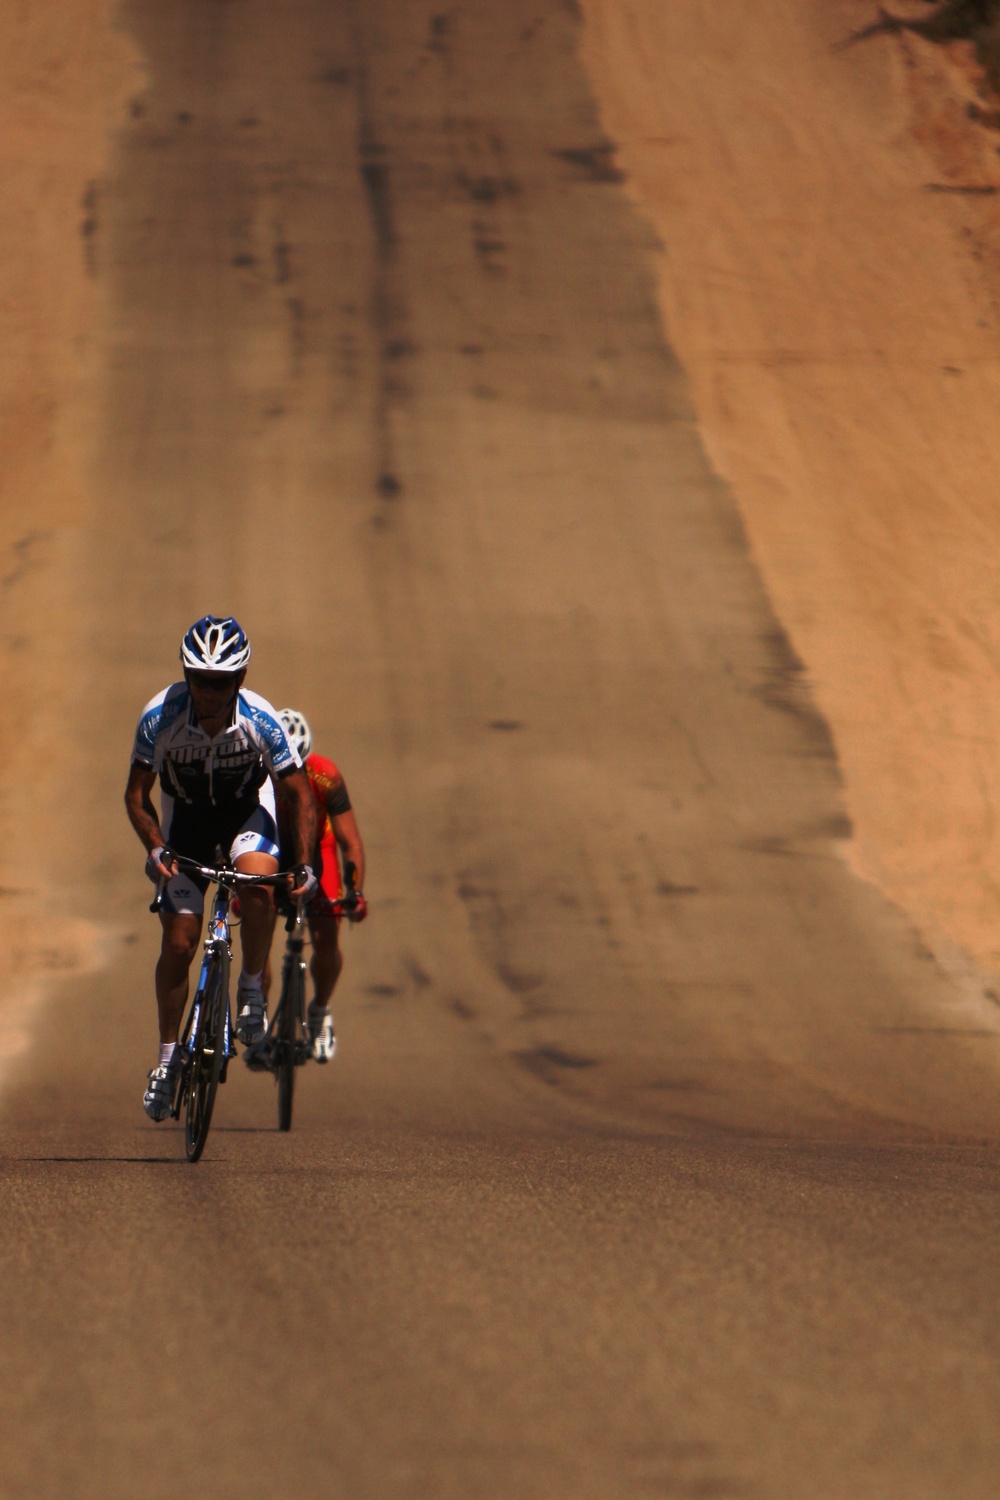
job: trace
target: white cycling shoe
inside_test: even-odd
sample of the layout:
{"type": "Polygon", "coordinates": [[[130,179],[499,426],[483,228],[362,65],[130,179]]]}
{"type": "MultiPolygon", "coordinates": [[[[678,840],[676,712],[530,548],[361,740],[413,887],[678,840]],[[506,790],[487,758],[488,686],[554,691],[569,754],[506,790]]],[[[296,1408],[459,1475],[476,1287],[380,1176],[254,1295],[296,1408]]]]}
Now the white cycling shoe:
{"type": "Polygon", "coordinates": [[[179,1051],[175,1053],[177,1064],[159,1064],[149,1071],[143,1098],[143,1107],[149,1118],[156,1122],[161,1122],[172,1115],[177,1071],[180,1063],[179,1051]]]}
{"type": "Polygon", "coordinates": [[[328,1007],[312,1002],[307,1009],[307,1030],[313,1059],[323,1065],[335,1057],[337,1043],[332,1013],[328,1007]]]}
{"type": "Polygon", "coordinates": [[[261,1041],[267,1033],[267,1002],[262,989],[239,985],[237,991],[237,1009],[236,1032],[237,1038],[245,1047],[261,1041]]]}

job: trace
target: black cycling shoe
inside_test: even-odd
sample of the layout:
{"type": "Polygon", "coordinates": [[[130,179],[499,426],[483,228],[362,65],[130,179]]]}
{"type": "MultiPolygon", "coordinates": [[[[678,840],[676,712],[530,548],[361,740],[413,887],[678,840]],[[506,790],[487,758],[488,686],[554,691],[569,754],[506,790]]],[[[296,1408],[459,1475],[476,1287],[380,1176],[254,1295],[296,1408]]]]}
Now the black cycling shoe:
{"type": "Polygon", "coordinates": [[[274,1068],[272,1039],[266,1036],[244,1048],[242,1056],[245,1065],[252,1071],[264,1071],[273,1072],[274,1068]]]}

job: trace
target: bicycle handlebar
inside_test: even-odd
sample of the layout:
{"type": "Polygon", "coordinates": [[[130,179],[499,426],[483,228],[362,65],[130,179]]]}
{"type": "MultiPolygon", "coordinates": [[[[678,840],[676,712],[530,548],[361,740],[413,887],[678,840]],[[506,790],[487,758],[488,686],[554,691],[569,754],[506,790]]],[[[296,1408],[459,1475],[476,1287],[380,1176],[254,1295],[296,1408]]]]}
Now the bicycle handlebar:
{"type": "MultiPolygon", "coordinates": [[[[256,874],[241,872],[224,865],[207,866],[186,856],[168,850],[172,862],[182,869],[229,889],[235,895],[237,885],[261,885],[274,887],[287,884],[289,877],[294,878],[295,870],[280,871],[270,874],[256,874]]],[[[158,884],[156,896],[148,909],[154,914],[160,909],[167,884],[162,881],[158,884]]]]}

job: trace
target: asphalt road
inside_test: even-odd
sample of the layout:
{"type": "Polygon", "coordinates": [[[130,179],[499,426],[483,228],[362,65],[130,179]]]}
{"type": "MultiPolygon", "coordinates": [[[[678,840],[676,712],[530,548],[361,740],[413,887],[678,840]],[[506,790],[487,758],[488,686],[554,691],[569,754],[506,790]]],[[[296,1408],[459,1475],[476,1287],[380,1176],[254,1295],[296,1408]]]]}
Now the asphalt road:
{"type": "Polygon", "coordinates": [[[840,858],[846,828],[833,744],[750,562],[735,504],[704,458],[684,380],[654,309],[651,235],[630,205],[576,56],[579,20],[571,2],[449,4],[130,0],[121,13],[150,66],[81,244],[104,298],[98,358],[103,424],[89,439],[102,519],[82,538],[73,613],[80,652],[80,845],[92,854],[78,909],[120,930],[114,966],[55,994],[2,1100],[0,1171],[4,1182],[1,1492],[6,1496],[419,1497],[992,1497],[996,1492],[998,1375],[995,1005],[973,973],[946,974],[905,924],[840,858]],[[303,710],[350,783],[371,859],[371,921],[347,937],[335,1065],[305,1070],[294,1132],[278,1136],[271,1081],[233,1070],[202,1163],[186,1166],[177,1129],[148,1124],[138,1102],[155,1047],[148,887],[119,802],[138,710],[173,677],[179,634],[204,609],[237,612],[255,643],[250,686],[303,710]]]}

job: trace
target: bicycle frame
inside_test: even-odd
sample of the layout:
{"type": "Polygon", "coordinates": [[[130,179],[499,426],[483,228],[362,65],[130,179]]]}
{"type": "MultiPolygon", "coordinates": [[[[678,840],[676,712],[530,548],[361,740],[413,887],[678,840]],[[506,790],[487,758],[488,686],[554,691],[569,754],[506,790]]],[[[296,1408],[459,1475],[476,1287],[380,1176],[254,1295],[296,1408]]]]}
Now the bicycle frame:
{"type": "MultiPolygon", "coordinates": [[[[178,1120],[184,1111],[186,1152],[189,1162],[197,1161],[202,1153],[210,1125],[218,1084],[225,1081],[229,1058],[235,1055],[229,981],[232,957],[230,919],[231,898],[240,886],[259,885],[279,886],[287,879],[287,871],[271,875],[244,874],[224,864],[219,850],[213,867],[174,853],[171,857],[178,867],[217,885],[211,905],[198,984],[178,1041],[181,1059],[172,1113],[178,1120]]],[[[163,900],[165,886],[161,883],[150,911],[159,911],[163,900]]]]}
{"type": "Polygon", "coordinates": [[[309,1060],[310,1048],[306,1034],[305,997],[307,967],[304,954],[308,925],[303,902],[299,901],[295,910],[286,913],[285,926],[287,937],[282,961],[280,995],[265,1039],[258,1049],[259,1065],[272,1073],[278,1085],[278,1124],[281,1131],[290,1130],[294,1093],[295,1069],[309,1060]]]}
{"type": "MultiPolygon", "coordinates": [[[[197,1034],[201,1017],[201,1008],[213,957],[225,964],[227,981],[232,958],[229,912],[232,897],[230,891],[220,883],[214,896],[203,946],[203,959],[194,998],[180,1044],[185,1045],[185,1035],[193,1036],[197,1034]]],[[[229,1004],[229,988],[228,981],[224,988],[226,998],[225,1048],[221,1081],[225,1080],[225,1068],[228,1058],[236,1054],[232,1042],[231,1008],[229,1004]]],[[[193,1044],[189,1042],[187,1050],[190,1056],[193,1044]]]]}
{"type": "Polygon", "coordinates": [[[305,979],[306,966],[304,956],[306,937],[308,926],[304,911],[300,905],[294,914],[287,916],[285,925],[287,935],[282,964],[281,1002],[290,991],[290,979],[297,968],[305,979]]]}
{"type": "MultiPolygon", "coordinates": [[[[312,1054],[307,1032],[306,1011],[306,965],[303,955],[308,926],[304,905],[300,900],[294,913],[287,914],[285,925],[287,935],[282,967],[281,994],[272,1024],[267,1065],[275,1075],[278,1086],[278,1125],[280,1131],[286,1132],[291,1129],[296,1068],[307,1062],[312,1054]]],[[[337,916],[349,913],[358,898],[354,888],[352,865],[345,872],[347,888],[344,896],[330,905],[337,916]]]]}

